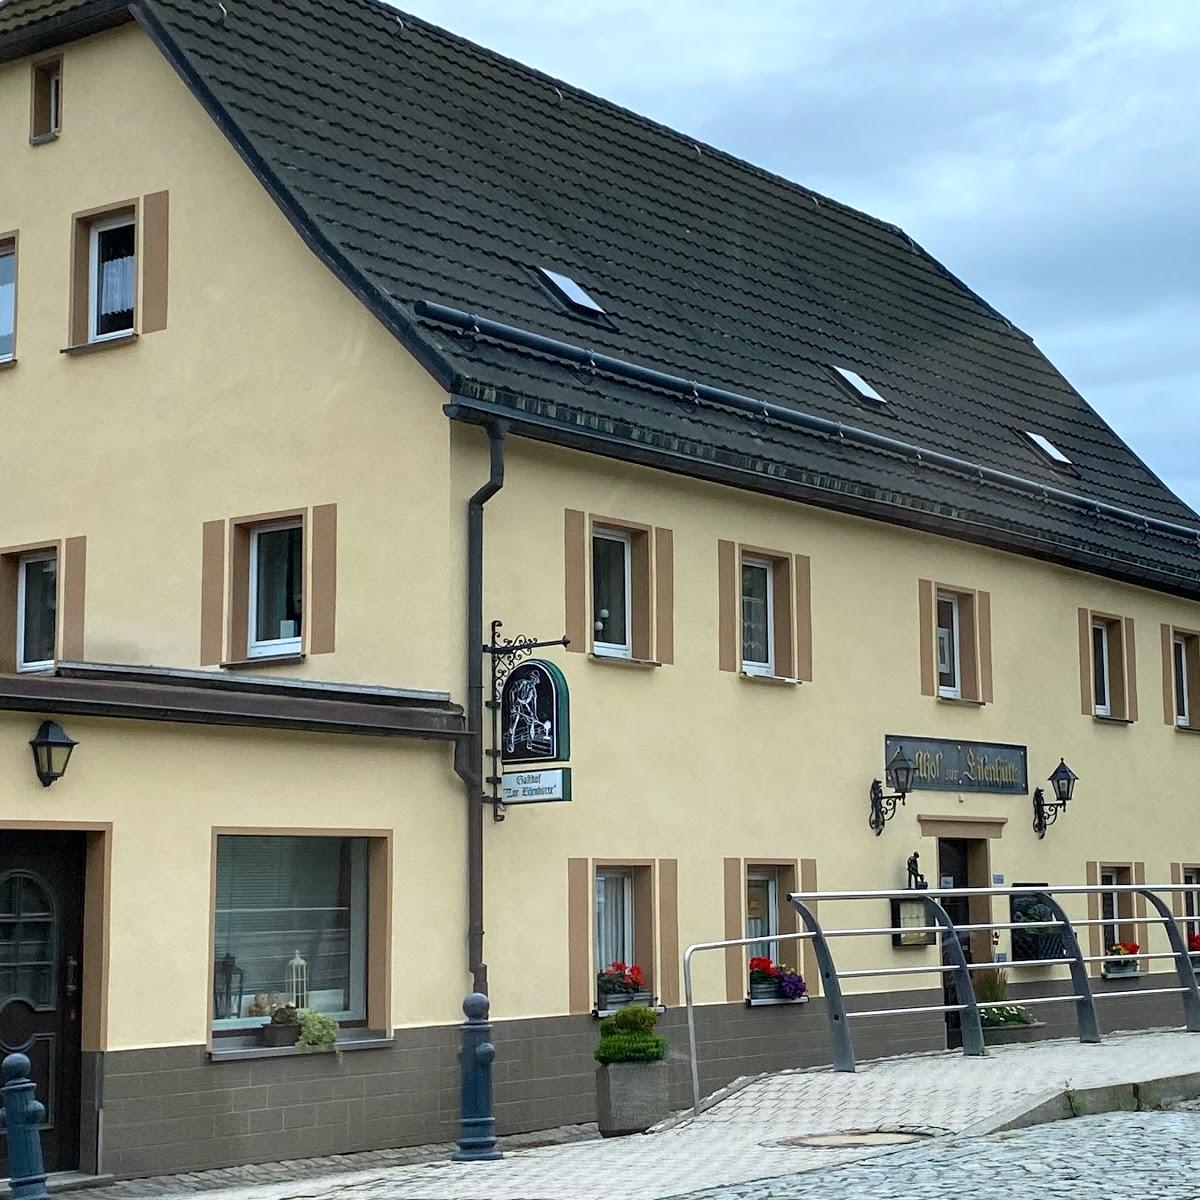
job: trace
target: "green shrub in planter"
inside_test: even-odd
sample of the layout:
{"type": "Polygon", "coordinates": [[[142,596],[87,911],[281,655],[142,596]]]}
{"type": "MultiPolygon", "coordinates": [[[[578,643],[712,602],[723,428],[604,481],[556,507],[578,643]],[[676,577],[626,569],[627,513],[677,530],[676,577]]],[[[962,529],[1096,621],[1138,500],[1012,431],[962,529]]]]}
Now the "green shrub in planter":
{"type": "Polygon", "coordinates": [[[601,1037],[594,1051],[595,1060],[603,1064],[630,1062],[658,1062],[666,1056],[667,1040],[652,1032],[659,1015],[648,1007],[633,1005],[622,1009],[602,1021],[600,1025],[601,1037]]]}
{"type": "Polygon", "coordinates": [[[654,1010],[643,1005],[628,1005],[603,1020],[600,1026],[601,1036],[593,1054],[597,1062],[597,1121],[600,1133],[606,1137],[643,1132],[669,1114],[668,1068],[665,1061],[667,1041],[652,1031],[659,1015],[654,1010]]]}

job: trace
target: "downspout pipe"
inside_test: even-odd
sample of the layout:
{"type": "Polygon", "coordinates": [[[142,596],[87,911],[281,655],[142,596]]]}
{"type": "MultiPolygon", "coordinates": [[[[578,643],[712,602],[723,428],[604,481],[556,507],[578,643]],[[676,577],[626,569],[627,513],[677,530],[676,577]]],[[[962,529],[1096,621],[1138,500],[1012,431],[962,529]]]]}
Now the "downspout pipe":
{"type": "Polygon", "coordinates": [[[504,451],[507,424],[495,420],[486,426],[489,440],[490,467],[488,480],[470,497],[467,507],[467,610],[466,623],[467,689],[466,708],[467,736],[456,743],[455,770],[464,783],[467,824],[468,939],[468,965],[474,992],[488,994],[488,984],[484,950],[483,836],[484,832],[484,749],[483,580],[484,505],[503,487],[505,470],[504,451]]]}

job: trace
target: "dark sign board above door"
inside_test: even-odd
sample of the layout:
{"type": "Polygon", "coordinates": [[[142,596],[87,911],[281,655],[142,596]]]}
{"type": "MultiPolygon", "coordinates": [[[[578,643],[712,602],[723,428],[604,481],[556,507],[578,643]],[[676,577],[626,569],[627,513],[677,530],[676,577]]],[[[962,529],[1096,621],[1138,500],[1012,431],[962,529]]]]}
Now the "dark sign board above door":
{"type": "Polygon", "coordinates": [[[889,763],[901,746],[915,768],[912,786],[914,790],[940,790],[1019,794],[1028,793],[1026,746],[887,735],[885,739],[884,764],[889,763]]]}

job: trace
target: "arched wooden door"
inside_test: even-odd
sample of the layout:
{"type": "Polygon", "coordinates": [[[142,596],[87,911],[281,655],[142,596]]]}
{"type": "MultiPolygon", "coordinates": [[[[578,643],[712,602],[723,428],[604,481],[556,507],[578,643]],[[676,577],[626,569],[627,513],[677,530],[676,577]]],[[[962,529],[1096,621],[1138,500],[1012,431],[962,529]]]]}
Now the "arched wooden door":
{"type": "MultiPolygon", "coordinates": [[[[16,1051],[29,1056],[38,1097],[48,1110],[41,1138],[48,1172],[76,1169],[79,1163],[82,952],[82,918],[84,835],[66,832],[4,830],[0,830],[0,1057],[16,1051]]],[[[0,1133],[0,1179],[8,1176],[7,1139],[0,1133]]]]}

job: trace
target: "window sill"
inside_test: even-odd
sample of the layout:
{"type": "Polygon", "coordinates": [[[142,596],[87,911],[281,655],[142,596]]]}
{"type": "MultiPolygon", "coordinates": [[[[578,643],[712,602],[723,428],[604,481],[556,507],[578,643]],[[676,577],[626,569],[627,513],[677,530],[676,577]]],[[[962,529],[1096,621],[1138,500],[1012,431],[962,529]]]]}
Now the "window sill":
{"type": "Polygon", "coordinates": [[[44,133],[31,136],[28,143],[32,146],[38,146],[50,143],[58,140],[60,136],[60,131],[51,131],[44,133]]]}
{"type": "Polygon", "coordinates": [[[1200,726],[1192,725],[1177,725],[1175,727],[1176,732],[1184,734],[1200,734],[1200,726]]]}
{"type": "Polygon", "coordinates": [[[938,703],[954,706],[962,706],[972,708],[981,708],[985,706],[984,701],[968,697],[956,696],[947,696],[939,694],[936,698],[938,703]]]}
{"type": "Polygon", "coordinates": [[[137,341],[139,336],[135,331],[124,335],[70,346],[60,349],[60,354],[75,356],[96,352],[127,345],[137,341]]]}
{"type": "Polygon", "coordinates": [[[662,666],[661,661],[641,659],[612,654],[598,653],[594,651],[589,654],[589,658],[595,662],[622,667],[638,669],[654,669],[662,666]]]}
{"type": "Polygon", "coordinates": [[[262,666],[285,665],[299,664],[305,661],[307,656],[303,653],[295,654],[276,655],[225,661],[219,664],[222,670],[240,670],[262,666]]]}
{"type": "Polygon", "coordinates": [[[1134,723],[1132,719],[1126,717],[1106,716],[1099,714],[1093,714],[1093,721],[1099,724],[1105,725],[1130,726],[1134,723]]]}
{"type": "MultiPolygon", "coordinates": [[[[593,1019],[600,1020],[615,1015],[627,1006],[622,1006],[615,1010],[594,1008],[592,1012],[593,1019]]],[[[652,1011],[659,1015],[665,1014],[667,1010],[664,1005],[656,1003],[648,1006],[652,1011]]]]}
{"type": "Polygon", "coordinates": [[[806,996],[794,998],[746,998],[745,1003],[746,1007],[757,1007],[807,1004],[810,998],[806,996]]]}
{"type": "Polygon", "coordinates": [[[360,1036],[345,1034],[339,1037],[332,1051],[311,1051],[297,1046],[269,1047],[259,1044],[256,1038],[244,1039],[220,1039],[233,1043],[227,1048],[220,1047],[219,1043],[210,1048],[208,1054],[209,1060],[215,1062],[268,1058],[308,1056],[317,1054],[393,1048],[396,1043],[395,1037],[379,1031],[364,1031],[360,1036]]]}
{"type": "Polygon", "coordinates": [[[17,367],[18,359],[15,357],[11,357],[1,360],[0,361],[0,371],[1,371],[17,367]]]}
{"type": "Polygon", "coordinates": [[[799,678],[779,676],[772,674],[761,674],[743,670],[739,672],[740,678],[750,683],[774,686],[796,687],[802,682],[799,678]]]}
{"type": "Polygon", "coordinates": [[[1147,972],[1140,969],[1129,972],[1123,972],[1109,973],[1102,969],[1101,974],[1102,978],[1108,980],[1115,980],[1139,978],[1147,974],[1147,972]]]}

